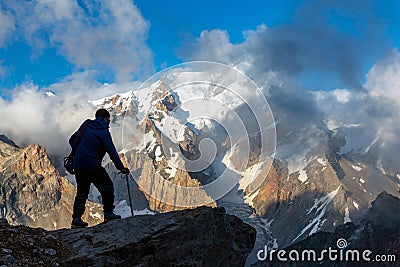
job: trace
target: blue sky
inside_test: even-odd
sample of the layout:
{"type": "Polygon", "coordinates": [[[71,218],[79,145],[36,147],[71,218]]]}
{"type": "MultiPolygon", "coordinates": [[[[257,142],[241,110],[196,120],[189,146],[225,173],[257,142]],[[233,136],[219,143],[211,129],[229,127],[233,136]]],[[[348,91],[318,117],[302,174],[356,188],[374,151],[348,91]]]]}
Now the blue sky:
{"type": "Polygon", "coordinates": [[[148,42],[150,46],[155,52],[155,59],[156,65],[161,65],[165,63],[172,65],[182,61],[174,55],[182,44],[189,39],[197,37],[204,30],[220,29],[227,30],[229,34],[231,42],[236,43],[244,42],[243,32],[250,29],[256,29],[257,26],[263,23],[270,26],[278,24],[289,23],[296,8],[301,1],[297,0],[269,1],[247,1],[245,4],[240,1],[233,2],[225,1],[175,1],[171,2],[165,1],[152,1],[140,0],[135,2],[144,16],[150,20],[151,24],[148,42]]]}
{"type": "Polygon", "coordinates": [[[230,60],[216,56],[207,56],[207,49],[215,52],[217,38],[227,39],[223,45],[235,46],[235,51],[251,51],[251,56],[262,54],[257,64],[264,67],[263,71],[277,71],[293,78],[299,85],[311,90],[356,87],[365,82],[365,76],[373,64],[386,55],[393,49],[400,49],[400,1],[304,1],[294,0],[272,1],[177,1],[119,0],[109,4],[105,1],[89,0],[69,1],[68,5],[60,1],[10,1],[6,0],[1,3],[0,22],[3,26],[0,32],[0,94],[7,98],[18,85],[29,82],[41,89],[86,74],[85,80],[91,79],[97,82],[120,83],[144,79],[162,68],[189,60],[213,60],[230,64],[243,59],[232,59],[232,54],[226,56],[230,60]],[[253,36],[259,43],[248,45],[249,41],[248,32],[256,32],[253,36]],[[215,41],[214,47],[203,42],[201,35],[215,41]],[[266,64],[275,54],[279,57],[266,64]],[[280,51],[288,44],[288,51],[280,51]],[[266,29],[260,30],[263,24],[266,29]]]}

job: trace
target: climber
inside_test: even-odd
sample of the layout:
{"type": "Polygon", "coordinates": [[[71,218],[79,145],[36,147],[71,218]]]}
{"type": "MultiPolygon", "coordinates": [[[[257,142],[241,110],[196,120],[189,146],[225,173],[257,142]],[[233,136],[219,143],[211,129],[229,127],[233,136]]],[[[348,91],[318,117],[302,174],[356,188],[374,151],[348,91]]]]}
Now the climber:
{"type": "MultiPolygon", "coordinates": [[[[101,164],[103,158],[107,152],[116,167],[124,174],[129,174],[129,169],[125,167],[121,161],[114,145],[109,131],[110,113],[105,109],[98,109],[95,114],[95,119],[88,122],[87,126],[84,130],[76,150],[73,162],[73,167],[75,174],[77,186],[77,191],[74,203],[71,228],[82,228],[89,225],[81,219],[85,211],[85,204],[89,193],[91,182],[98,189],[102,197],[104,216],[104,222],[116,219],[121,219],[121,216],[114,213],[114,188],[113,183],[105,169],[101,164]]],[[[74,138],[75,133],[71,138],[74,138]]]]}

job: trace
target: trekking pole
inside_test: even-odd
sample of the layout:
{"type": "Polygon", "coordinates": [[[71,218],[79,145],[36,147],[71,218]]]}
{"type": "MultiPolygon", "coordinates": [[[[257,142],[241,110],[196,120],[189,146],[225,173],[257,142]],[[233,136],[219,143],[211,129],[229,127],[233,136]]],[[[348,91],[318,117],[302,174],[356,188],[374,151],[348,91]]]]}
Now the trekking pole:
{"type": "Polygon", "coordinates": [[[128,191],[129,201],[131,212],[131,217],[133,217],[134,216],[132,202],[130,189],[129,178],[129,174],[126,174],[127,187],[128,191]]]}

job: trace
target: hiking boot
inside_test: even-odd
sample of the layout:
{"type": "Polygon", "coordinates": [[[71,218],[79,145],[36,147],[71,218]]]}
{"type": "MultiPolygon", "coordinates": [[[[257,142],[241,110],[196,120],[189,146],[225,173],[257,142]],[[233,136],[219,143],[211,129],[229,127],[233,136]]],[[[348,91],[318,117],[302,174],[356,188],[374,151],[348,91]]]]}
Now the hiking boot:
{"type": "Polygon", "coordinates": [[[84,222],[81,218],[73,218],[71,225],[71,228],[84,228],[88,226],[88,223],[84,222]]]}
{"type": "Polygon", "coordinates": [[[114,213],[104,213],[104,222],[107,222],[111,220],[121,219],[121,216],[114,213]]]}

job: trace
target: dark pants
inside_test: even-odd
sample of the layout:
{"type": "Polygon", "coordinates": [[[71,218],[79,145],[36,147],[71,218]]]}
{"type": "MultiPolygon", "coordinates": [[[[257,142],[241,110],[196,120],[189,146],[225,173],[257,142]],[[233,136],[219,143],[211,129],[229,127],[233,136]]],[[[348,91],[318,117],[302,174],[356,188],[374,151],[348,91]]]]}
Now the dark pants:
{"type": "Polygon", "coordinates": [[[89,170],[75,170],[75,174],[77,185],[77,193],[75,199],[72,218],[81,218],[85,211],[85,207],[86,201],[88,197],[89,192],[91,183],[98,189],[102,196],[103,208],[105,213],[112,213],[114,209],[114,189],[113,184],[108,174],[102,166],[101,168],[89,170]]]}

